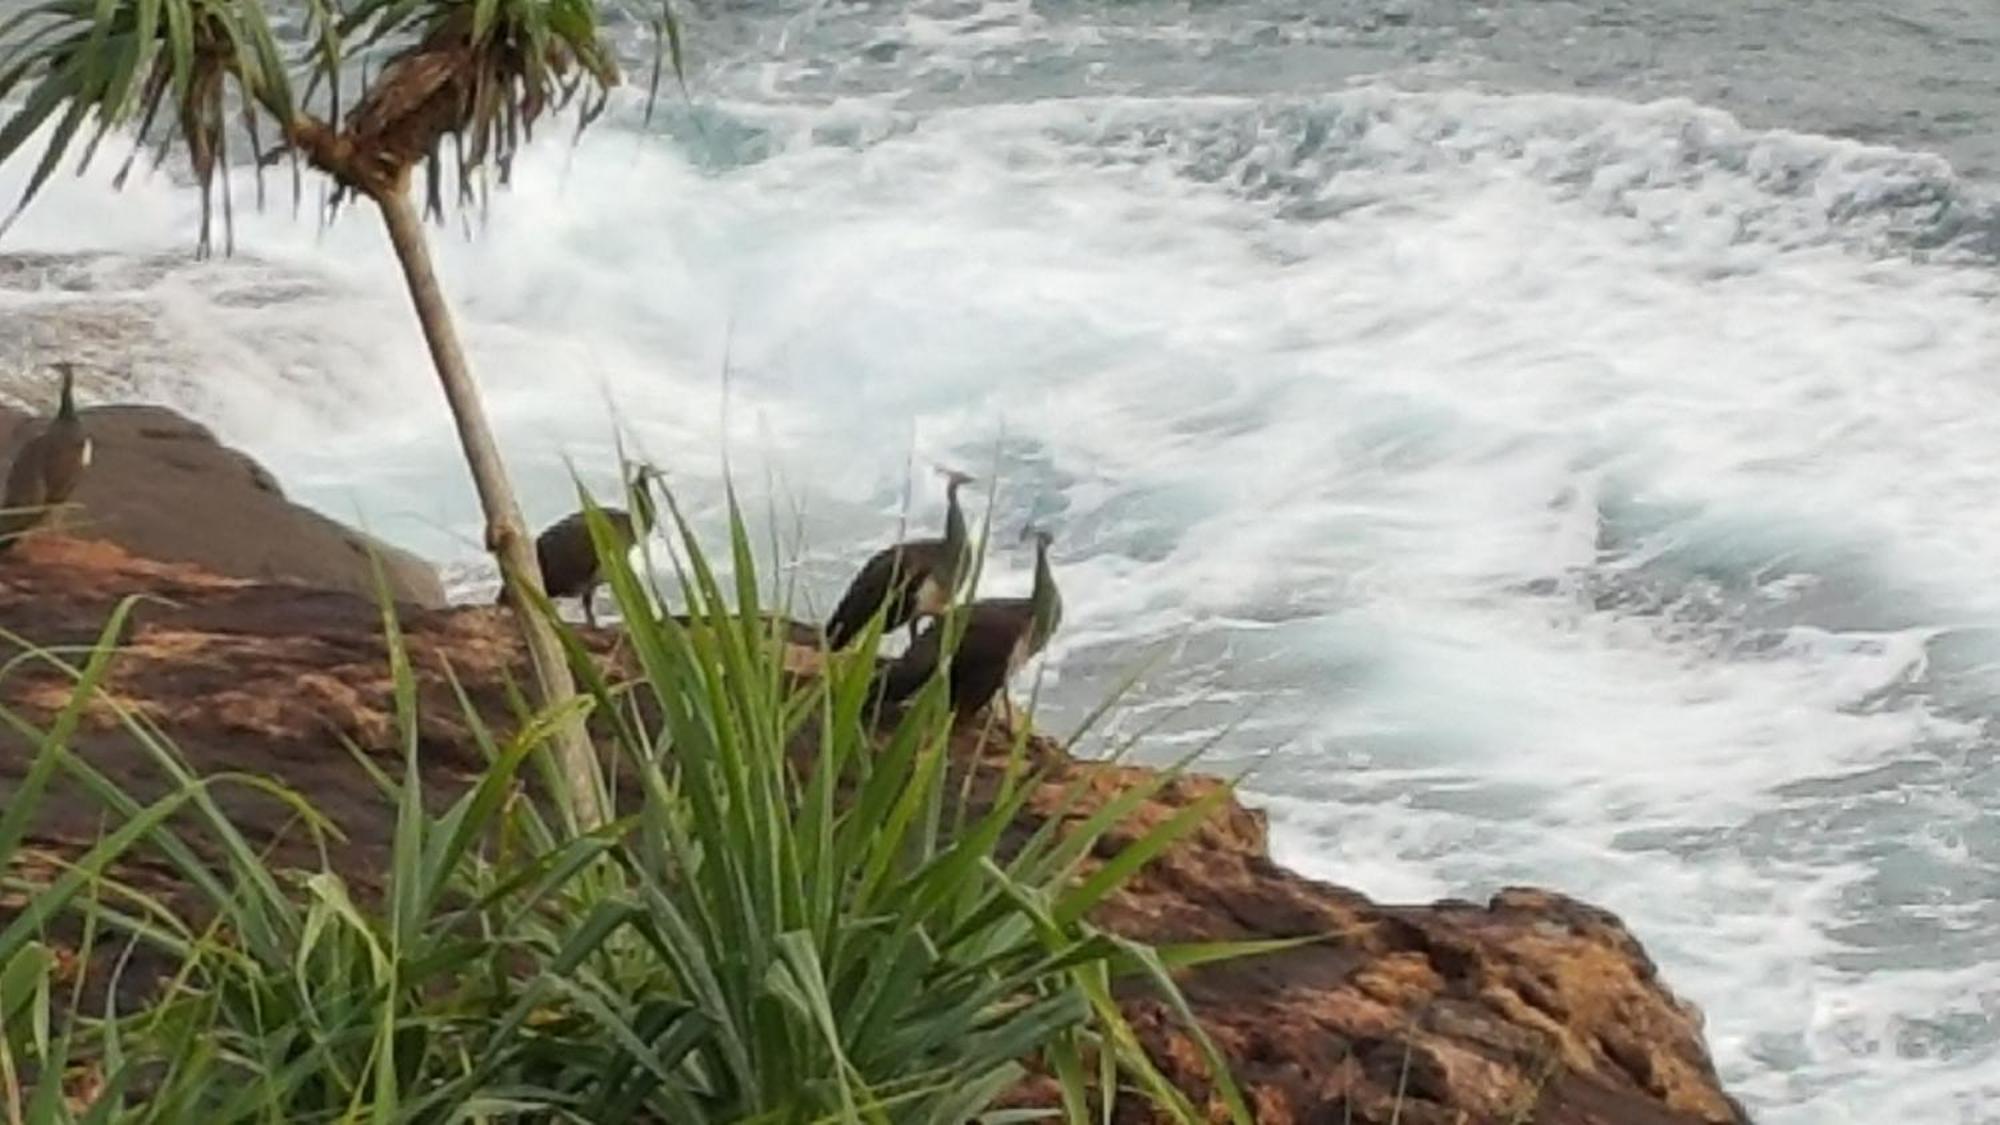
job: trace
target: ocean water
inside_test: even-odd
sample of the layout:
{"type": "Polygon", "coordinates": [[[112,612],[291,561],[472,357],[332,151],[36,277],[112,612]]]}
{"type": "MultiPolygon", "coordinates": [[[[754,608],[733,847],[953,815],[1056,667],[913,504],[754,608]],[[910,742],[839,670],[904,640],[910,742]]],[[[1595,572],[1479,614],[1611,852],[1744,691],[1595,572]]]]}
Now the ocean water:
{"type": "MultiPolygon", "coordinates": [[[[651,121],[627,102],[577,150],[553,139],[530,154],[484,224],[441,234],[440,257],[532,522],[569,510],[571,468],[599,489],[613,485],[614,421],[712,525],[725,463],[778,534],[807,610],[828,606],[850,568],[908,518],[932,525],[941,507],[926,463],[951,462],[993,481],[994,589],[1026,584],[1014,534],[1029,519],[1054,525],[1068,618],[1042,672],[1043,721],[1062,729],[1135,674],[1108,732],[1161,761],[1201,747],[1270,811],[1281,860],[1388,900],[1483,895],[1511,882],[1551,885],[1619,912],[1681,993],[1701,1006],[1724,1079],[1766,1123],[2000,1122],[2000,594],[2000,403],[1991,63],[2000,13],[1967,3],[1550,0],[1526,7],[1423,0],[1210,3],[905,0],[806,5],[758,0],[689,11],[690,98],[668,97],[651,121]]],[[[0,255],[48,254],[0,273],[0,362],[19,367],[74,348],[105,362],[114,392],[181,405],[266,461],[295,495],[446,562],[466,597],[486,590],[475,504],[379,231],[360,213],[323,230],[286,204],[239,216],[236,259],[191,262],[194,201],[160,175],[115,194],[98,178],[59,182],[0,244],[0,255]]]]}

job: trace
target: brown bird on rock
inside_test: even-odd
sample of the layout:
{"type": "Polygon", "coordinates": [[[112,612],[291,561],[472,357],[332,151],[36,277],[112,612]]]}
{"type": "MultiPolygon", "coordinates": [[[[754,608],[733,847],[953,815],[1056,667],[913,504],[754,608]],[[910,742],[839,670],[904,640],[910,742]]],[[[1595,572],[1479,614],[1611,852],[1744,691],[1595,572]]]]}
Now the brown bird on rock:
{"type": "Polygon", "coordinates": [[[74,365],[66,362],[55,365],[61,374],[60,400],[56,417],[18,450],[6,476],[4,499],[0,499],[0,552],[6,549],[68,501],[91,459],[92,443],[77,414],[73,393],[74,365]]]}
{"type": "MultiPolygon", "coordinates": [[[[586,512],[578,511],[549,526],[536,539],[536,553],[546,592],[552,599],[576,597],[581,603],[587,625],[595,628],[594,593],[603,580],[601,562],[590,534],[586,512]]],[[[650,481],[665,474],[648,464],[634,464],[629,482],[634,513],[608,506],[600,509],[613,531],[622,554],[651,532],[656,516],[650,481]]],[[[495,604],[505,602],[506,592],[504,583],[495,604]]]]}
{"type": "Polygon", "coordinates": [[[865,562],[836,606],[824,629],[828,649],[841,650],[859,636],[877,611],[882,611],[884,634],[909,624],[913,643],[921,620],[941,615],[958,591],[968,571],[969,537],[958,490],[975,478],[953,470],[942,470],[947,480],[947,511],[943,538],[910,540],[883,548],[865,562]]]}
{"type": "MultiPolygon", "coordinates": [[[[1045,530],[1024,529],[1022,539],[1033,538],[1037,545],[1034,585],[1028,598],[981,599],[968,606],[962,635],[949,666],[950,703],[956,718],[965,719],[996,699],[1011,719],[1013,708],[1005,686],[1025,663],[1041,652],[1062,622],[1062,601],[1047,554],[1053,537],[1045,530]]],[[[886,671],[880,690],[883,703],[898,703],[915,694],[938,671],[949,626],[942,620],[920,636],[886,671]]]]}

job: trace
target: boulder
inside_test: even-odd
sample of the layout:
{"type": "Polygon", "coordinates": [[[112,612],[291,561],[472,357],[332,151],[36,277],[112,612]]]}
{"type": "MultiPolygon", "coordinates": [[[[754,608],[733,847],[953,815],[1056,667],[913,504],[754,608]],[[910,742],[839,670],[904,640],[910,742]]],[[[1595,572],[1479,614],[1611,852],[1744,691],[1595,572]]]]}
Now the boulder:
{"type": "MultiPolygon", "coordinates": [[[[209,429],[167,408],[147,405],[85,407],[80,413],[93,442],[93,459],[67,509],[56,517],[54,525],[66,535],[112,543],[147,559],[193,564],[214,575],[296,584],[373,596],[374,580],[368,550],[379,552],[392,594],[401,603],[434,608],[445,603],[445,591],[434,569],[423,560],[288,500],[273,476],[248,455],[222,444],[209,429]]],[[[0,407],[0,465],[5,465],[41,421],[0,407]]]]}

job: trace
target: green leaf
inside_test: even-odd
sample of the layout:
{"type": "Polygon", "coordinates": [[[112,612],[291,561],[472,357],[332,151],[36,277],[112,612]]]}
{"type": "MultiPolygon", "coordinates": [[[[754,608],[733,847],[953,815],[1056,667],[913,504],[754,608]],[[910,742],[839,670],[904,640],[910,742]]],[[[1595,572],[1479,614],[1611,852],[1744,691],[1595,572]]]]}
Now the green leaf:
{"type": "Polygon", "coordinates": [[[56,960],[47,946],[36,940],[23,945],[10,957],[0,962],[0,1049],[15,1058],[27,1057],[31,1041],[45,1041],[48,1035],[49,1017],[49,974],[56,960]]]}
{"type": "Polygon", "coordinates": [[[1067,924],[1081,920],[1085,914],[1112,891],[1127,882],[1147,863],[1190,833],[1232,797],[1229,790],[1218,786],[1176,813],[1166,821],[1127,845],[1093,872],[1077,887],[1062,896],[1054,911],[1057,924],[1067,924]]]}

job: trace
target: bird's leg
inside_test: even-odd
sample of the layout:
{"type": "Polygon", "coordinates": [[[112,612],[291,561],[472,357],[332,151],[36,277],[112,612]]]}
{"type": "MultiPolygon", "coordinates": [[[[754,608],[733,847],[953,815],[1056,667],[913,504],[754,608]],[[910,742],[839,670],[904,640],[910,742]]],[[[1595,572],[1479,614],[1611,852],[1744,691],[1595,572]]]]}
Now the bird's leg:
{"type": "Polygon", "coordinates": [[[594,608],[594,595],[597,587],[595,583],[585,584],[585,586],[581,593],[581,601],[587,627],[595,629],[597,625],[594,608]]]}
{"type": "Polygon", "coordinates": [[[1019,717],[1010,691],[1003,685],[996,695],[996,701],[1004,724],[1010,736],[1019,732],[1019,717]]]}

